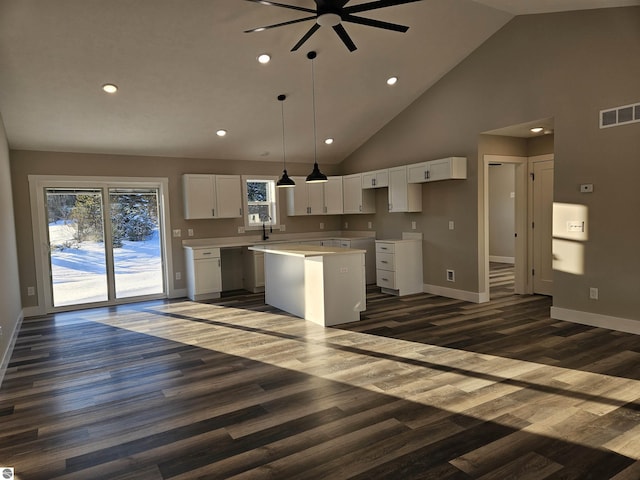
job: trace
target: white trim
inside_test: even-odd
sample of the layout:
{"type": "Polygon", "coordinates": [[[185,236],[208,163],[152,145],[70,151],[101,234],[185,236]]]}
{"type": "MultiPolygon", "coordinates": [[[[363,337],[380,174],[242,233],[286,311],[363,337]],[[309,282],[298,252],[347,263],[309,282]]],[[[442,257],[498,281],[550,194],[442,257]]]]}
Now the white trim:
{"type": "Polygon", "coordinates": [[[515,293],[521,294],[528,293],[529,288],[527,278],[528,265],[527,254],[528,245],[527,240],[527,198],[528,193],[527,182],[528,158],[520,156],[485,154],[482,160],[482,176],[478,175],[481,182],[479,189],[479,231],[483,235],[479,239],[478,264],[480,296],[489,300],[490,296],[489,263],[490,259],[489,246],[489,164],[493,162],[511,164],[515,165],[515,190],[516,194],[515,203],[516,221],[515,255],[514,259],[515,271],[515,293]]]}
{"type": "Polygon", "coordinates": [[[489,301],[489,294],[486,292],[473,292],[435,285],[425,284],[423,286],[423,292],[441,296],[474,303],[485,303],[489,301]]]}
{"type": "Polygon", "coordinates": [[[28,318],[37,316],[41,316],[46,314],[46,311],[43,305],[39,305],[37,306],[27,307],[23,308],[23,313],[25,318],[28,318]]]}
{"type": "Polygon", "coordinates": [[[515,264],[515,257],[509,256],[498,256],[490,255],[489,257],[489,261],[492,262],[510,264],[515,264]]]}
{"type": "MultiPolygon", "coordinates": [[[[31,204],[31,211],[36,277],[36,285],[38,306],[28,308],[30,316],[67,310],[66,308],[53,308],[52,294],[49,287],[48,280],[49,270],[47,233],[41,226],[46,225],[45,214],[44,189],[50,187],[77,187],[81,185],[84,189],[88,186],[105,189],[112,187],[143,187],[147,188],[151,185],[159,189],[159,214],[162,220],[163,232],[161,239],[165,271],[164,276],[165,292],[160,298],[177,298],[174,288],[173,273],[173,259],[171,218],[170,214],[169,181],[167,177],[123,177],[40,175],[28,175],[31,204]]],[[[130,299],[121,299],[116,301],[101,302],[94,304],[84,304],[80,308],[115,305],[122,303],[129,303],[130,299]]]]}
{"type": "Polygon", "coordinates": [[[174,289],[169,297],[171,299],[187,297],[187,290],[188,289],[185,288],[181,289],[174,289]]]}
{"type": "Polygon", "coordinates": [[[0,385],[2,385],[3,380],[9,364],[15,345],[24,317],[22,311],[14,324],[14,328],[7,346],[7,350],[3,354],[2,360],[0,364],[0,385]]]}
{"type": "Polygon", "coordinates": [[[558,307],[551,307],[550,314],[551,318],[561,320],[597,327],[640,335],[640,320],[635,320],[575,310],[558,307]]]}

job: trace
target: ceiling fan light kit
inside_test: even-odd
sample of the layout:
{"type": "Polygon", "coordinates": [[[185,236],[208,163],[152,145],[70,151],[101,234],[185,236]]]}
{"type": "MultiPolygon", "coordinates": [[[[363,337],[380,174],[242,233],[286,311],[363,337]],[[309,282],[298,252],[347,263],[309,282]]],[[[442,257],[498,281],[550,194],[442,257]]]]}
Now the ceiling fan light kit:
{"type": "Polygon", "coordinates": [[[315,20],[314,24],[294,46],[291,51],[296,51],[322,26],[327,26],[332,28],[351,53],[358,49],[341,23],[352,23],[405,33],[410,27],[354,15],[352,14],[415,2],[422,0],[378,0],[351,6],[347,6],[350,0],[315,0],[316,10],[309,8],[262,0],[245,0],[268,6],[274,6],[308,13],[312,16],[247,30],[244,33],[252,33],[311,20],[315,20]]]}

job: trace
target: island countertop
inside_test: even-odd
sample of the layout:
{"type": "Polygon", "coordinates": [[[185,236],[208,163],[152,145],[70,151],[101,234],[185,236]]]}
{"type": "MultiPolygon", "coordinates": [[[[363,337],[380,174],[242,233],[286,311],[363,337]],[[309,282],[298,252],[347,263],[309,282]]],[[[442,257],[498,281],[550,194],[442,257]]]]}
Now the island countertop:
{"type": "Polygon", "coordinates": [[[339,247],[286,243],[277,243],[279,244],[261,245],[256,245],[249,247],[249,250],[260,251],[268,253],[301,257],[332,256],[335,255],[344,255],[358,253],[366,253],[366,250],[339,247]]]}

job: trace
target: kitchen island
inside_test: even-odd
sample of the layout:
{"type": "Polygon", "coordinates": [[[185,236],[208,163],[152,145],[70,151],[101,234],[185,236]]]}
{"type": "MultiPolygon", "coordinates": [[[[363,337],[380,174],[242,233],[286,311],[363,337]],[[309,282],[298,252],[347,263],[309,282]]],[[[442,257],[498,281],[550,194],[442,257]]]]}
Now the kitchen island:
{"type": "Polygon", "coordinates": [[[360,312],[366,310],[365,250],[337,247],[291,244],[249,246],[250,250],[264,252],[265,292],[265,302],[282,310],[323,326],[330,326],[360,320],[360,312]]]}

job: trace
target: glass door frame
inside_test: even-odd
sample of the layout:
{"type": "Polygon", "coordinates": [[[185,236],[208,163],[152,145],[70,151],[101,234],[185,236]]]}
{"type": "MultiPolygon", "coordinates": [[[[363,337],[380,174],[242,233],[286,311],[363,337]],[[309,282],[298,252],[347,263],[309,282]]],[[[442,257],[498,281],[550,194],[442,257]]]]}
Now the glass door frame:
{"type": "MultiPolygon", "coordinates": [[[[172,298],[176,296],[172,279],[173,266],[171,242],[171,228],[169,210],[169,190],[167,178],[149,177],[99,177],[40,175],[29,175],[29,179],[36,278],[36,288],[38,300],[38,313],[41,314],[103,306],[108,306],[164,298],[172,298]],[[53,294],[51,286],[51,267],[49,255],[48,216],[45,192],[46,188],[73,189],[83,189],[90,188],[101,189],[104,201],[104,223],[109,222],[110,208],[109,188],[157,188],[159,193],[158,206],[159,210],[158,215],[161,225],[160,240],[163,259],[163,269],[164,293],[158,294],[116,299],[113,275],[108,276],[109,300],[105,301],[58,307],[53,307],[53,294]]],[[[109,227],[105,232],[105,247],[107,258],[107,268],[113,268],[112,241],[109,227]]]]}

